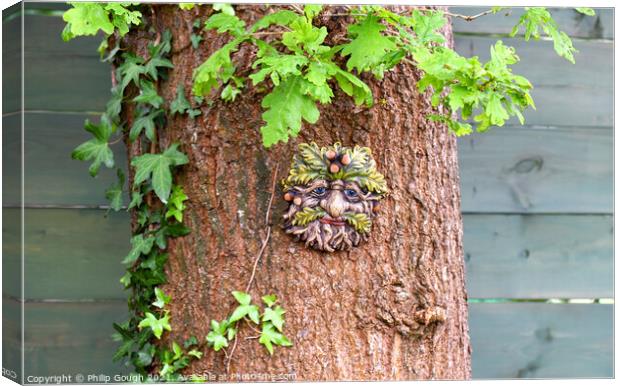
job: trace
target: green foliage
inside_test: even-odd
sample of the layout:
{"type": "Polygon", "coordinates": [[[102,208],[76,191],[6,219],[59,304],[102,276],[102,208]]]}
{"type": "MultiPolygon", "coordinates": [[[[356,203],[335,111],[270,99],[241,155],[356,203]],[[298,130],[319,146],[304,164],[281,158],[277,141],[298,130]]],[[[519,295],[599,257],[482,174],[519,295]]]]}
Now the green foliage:
{"type": "Polygon", "coordinates": [[[88,120],[85,121],[85,129],[95,137],[80,145],[72,152],[71,157],[74,159],[84,161],[93,161],[89,168],[89,173],[93,178],[97,175],[102,164],[109,168],[114,167],[114,156],[108,142],[116,128],[103,121],[98,125],[92,123],[88,120]]]}
{"type": "Polygon", "coordinates": [[[163,203],[167,203],[170,194],[172,183],[172,178],[171,167],[183,165],[188,162],[187,156],[181,152],[177,150],[179,144],[173,144],[162,153],[158,154],[145,154],[132,159],[131,164],[136,170],[134,180],[134,186],[138,186],[143,182],[150,178],[154,191],[163,203]]]}
{"type": "Polygon", "coordinates": [[[394,38],[385,36],[382,32],[388,28],[381,23],[381,19],[375,15],[369,14],[360,22],[350,25],[348,30],[352,40],[343,46],[341,53],[344,56],[350,56],[346,64],[348,70],[357,69],[358,72],[371,71],[383,63],[387,53],[391,52],[397,48],[394,38]]]}
{"type": "Polygon", "coordinates": [[[71,8],[64,12],[63,19],[67,23],[62,33],[63,40],[67,41],[77,36],[95,35],[99,30],[103,31],[106,35],[111,35],[116,29],[122,37],[129,31],[131,25],[139,25],[142,17],[141,12],[129,10],[130,7],[139,3],[106,3],[84,2],[70,2],[71,8]]]}
{"type": "MultiPolygon", "coordinates": [[[[514,27],[510,36],[515,36],[522,25],[525,31],[525,40],[529,40],[532,36],[537,41],[540,37],[540,28],[549,37],[553,40],[555,52],[574,64],[575,62],[573,54],[578,52],[573,46],[570,37],[565,33],[559,30],[557,23],[552,19],[551,15],[545,8],[537,7],[526,7],[524,13],[520,18],[518,23],[514,27]]],[[[589,10],[594,15],[594,10],[582,8],[583,13],[588,14],[589,10]]]]}
{"type": "Polygon", "coordinates": [[[117,167],[117,182],[112,185],[111,187],[106,190],[105,194],[110,203],[110,208],[116,211],[120,210],[123,204],[122,194],[125,181],[125,175],[121,169],[117,167]]]}
{"type": "MultiPolygon", "coordinates": [[[[306,5],[302,14],[287,10],[281,10],[265,16],[249,27],[231,11],[215,13],[205,22],[205,28],[231,35],[231,41],[215,52],[194,72],[194,95],[209,96],[214,89],[220,89],[220,98],[233,102],[248,79],[259,90],[268,90],[262,101],[264,125],[260,128],[264,146],[268,147],[298,135],[304,122],[315,123],[319,117],[318,103],[332,103],[334,83],[358,104],[372,105],[373,99],[370,89],[357,75],[368,72],[379,78],[402,62],[410,63],[423,71],[423,77],[419,84],[419,91],[431,91],[434,108],[444,104],[444,113],[430,115],[428,119],[446,123],[449,129],[457,135],[470,134],[473,130],[484,131],[493,126],[501,126],[514,115],[523,123],[523,110],[535,106],[530,94],[532,86],[528,80],[513,73],[511,68],[519,59],[513,48],[505,46],[501,41],[491,47],[491,60],[482,64],[477,57],[467,58],[444,46],[444,39],[441,30],[447,21],[442,11],[430,10],[413,10],[408,13],[395,13],[381,6],[352,7],[351,12],[355,21],[348,26],[348,42],[332,47],[324,44],[329,31],[323,26],[316,25],[314,18],[323,10],[321,6],[306,5]],[[255,71],[246,78],[236,72],[232,57],[242,44],[252,44],[258,52],[252,66],[255,71]],[[338,56],[346,59],[346,70],[335,60],[338,56]],[[275,35],[276,39],[262,40],[264,34],[275,35]],[[262,32],[274,26],[276,31],[262,32]]],[[[560,31],[546,8],[528,8],[513,31],[514,36],[522,25],[525,29],[525,38],[539,38],[539,28],[554,41],[554,49],[571,62],[576,51],[567,35],[560,31]]],[[[591,14],[590,9],[579,9],[583,14],[591,14]]],[[[503,7],[493,7],[493,13],[500,11],[503,7]]]]}
{"type": "Polygon", "coordinates": [[[186,207],[184,203],[188,198],[185,194],[181,186],[173,186],[171,195],[167,206],[167,210],[165,216],[166,219],[173,217],[177,222],[182,223],[183,221],[183,212],[186,207]]]}
{"type": "Polygon", "coordinates": [[[278,300],[276,296],[272,294],[263,296],[262,299],[266,306],[261,317],[259,306],[252,303],[252,297],[247,293],[233,290],[232,294],[239,305],[234,310],[229,317],[221,321],[211,320],[211,328],[206,338],[207,344],[217,352],[229,346],[229,342],[235,338],[239,328],[239,323],[244,321],[258,325],[261,324],[261,334],[259,337],[259,343],[263,344],[271,355],[273,353],[273,345],[286,346],[291,346],[292,344],[288,338],[282,334],[284,323],[284,318],[285,310],[279,305],[273,307],[278,300]]]}
{"type": "Polygon", "coordinates": [[[363,103],[370,104],[372,100],[370,88],[354,75],[341,69],[333,60],[337,50],[323,44],[328,30],[324,27],[315,27],[312,20],[321,10],[321,6],[305,6],[304,14],[300,15],[288,10],[283,10],[264,16],[253,25],[246,28],[245,23],[232,14],[216,13],[205,22],[205,29],[215,29],[221,33],[227,32],[234,38],[212,55],[195,71],[193,92],[197,95],[206,96],[214,89],[223,86],[220,97],[226,101],[234,101],[245,82],[245,78],[234,76],[236,69],[230,56],[244,43],[249,42],[258,48],[257,58],[251,66],[257,71],[248,77],[255,86],[269,82],[273,85],[273,89],[263,99],[262,106],[265,110],[262,116],[265,123],[260,129],[264,144],[267,148],[281,141],[286,142],[290,136],[297,136],[301,128],[302,122],[315,123],[319,117],[318,103],[330,103],[334,94],[329,81],[334,78],[338,85],[359,104],[363,103]],[[275,45],[257,37],[260,31],[271,26],[285,27],[289,30],[283,33],[281,43],[288,51],[282,54],[275,45]]]}
{"type": "Polygon", "coordinates": [[[147,327],[151,329],[154,335],[158,339],[160,339],[164,331],[171,331],[170,320],[169,313],[167,312],[160,318],[157,317],[149,312],[145,312],[145,318],[138,324],[138,328],[141,329],[147,327]]]}
{"type": "Polygon", "coordinates": [[[170,110],[171,114],[183,114],[191,108],[190,102],[186,99],[185,94],[185,87],[180,83],[177,87],[177,95],[175,99],[171,102],[170,106],[170,110]]]}
{"type": "Polygon", "coordinates": [[[156,299],[156,301],[151,304],[158,308],[162,309],[170,302],[171,298],[171,297],[165,294],[160,288],[156,287],[155,287],[154,291],[156,299]]]}

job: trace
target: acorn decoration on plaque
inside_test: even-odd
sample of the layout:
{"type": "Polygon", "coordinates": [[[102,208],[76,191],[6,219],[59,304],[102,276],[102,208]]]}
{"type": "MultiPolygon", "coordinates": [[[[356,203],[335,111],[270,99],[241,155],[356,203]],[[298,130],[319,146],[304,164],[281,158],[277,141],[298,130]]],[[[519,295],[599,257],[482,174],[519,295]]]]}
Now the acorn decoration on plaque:
{"type": "Polygon", "coordinates": [[[339,143],[326,147],[320,147],[314,143],[301,143],[294,157],[288,177],[282,181],[285,200],[291,204],[284,215],[284,228],[286,233],[290,234],[308,247],[323,251],[331,252],[339,250],[349,250],[368,238],[373,220],[377,214],[378,204],[389,192],[383,175],[377,171],[375,162],[369,148],[357,146],[353,148],[343,147],[339,143]]]}

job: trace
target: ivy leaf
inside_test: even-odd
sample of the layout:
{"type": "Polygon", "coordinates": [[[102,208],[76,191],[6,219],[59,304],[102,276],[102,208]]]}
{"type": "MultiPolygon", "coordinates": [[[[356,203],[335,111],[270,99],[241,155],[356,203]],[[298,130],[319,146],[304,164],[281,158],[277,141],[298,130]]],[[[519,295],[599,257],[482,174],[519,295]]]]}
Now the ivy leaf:
{"type": "Polygon", "coordinates": [[[260,320],[259,319],[259,308],[255,305],[250,304],[248,305],[240,305],[234,310],[229,318],[229,322],[233,323],[244,318],[247,315],[255,324],[259,324],[260,320]]]}
{"type": "Polygon", "coordinates": [[[146,135],[149,140],[153,141],[155,137],[155,120],[159,115],[163,113],[163,110],[159,109],[158,110],[154,110],[149,113],[145,115],[141,115],[136,118],[130,130],[129,137],[132,142],[136,140],[144,130],[146,135]]]}
{"type": "Polygon", "coordinates": [[[376,67],[380,64],[387,53],[396,49],[397,47],[393,40],[381,34],[387,27],[380,23],[380,19],[377,16],[369,15],[360,22],[349,26],[348,31],[352,37],[352,41],[344,45],[341,52],[343,56],[350,56],[347,62],[347,70],[357,69],[360,72],[369,71],[376,67]]]}
{"type": "Polygon", "coordinates": [[[88,141],[83,143],[74,149],[71,155],[73,159],[84,161],[93,161],[89,168],[89,173],[93,178],[97,175],[101,165],[102,164],[109,168],[114,167],[114,156],[112,151],[109,146],[108,141],[113,131],[112,127],[102,122],[101,124],[97,125],[93,124],[88,120],[85,121],[85,130],[93,134],[94,138],[88,141]]]}
{"type": "Polygon", "coordinates": [[[171,296],[166,295],[159,287],[155,287],[154,291],[156,299],[157,300],[152,303],[152,305],[161,309],[170,302],[171,298],[171,296]]]}
{"type": "Polygon", "coordinates": [[[153,79],[158,79],[158,69],[163,67],[164,68],[175,68],[171,61],[165,58],[157,57],[153,57],[146,63],[145,68],[145,72],[149,74],[153,79]]]}
{"type": "Polygon", "coordinates": [[[183,351],[179,344],[177,342],[173,342],[172,347],[174,355],[172,359],[173,361],[179,359],[183,355],[183,351]]]}
{"type": "Polygon", "coordinates": [[[265,309],[264,314],[262,320],[264,322],[270,321],[278,331],[282,332],[284,321],[283,315],[286,311],[280,306],[276,306],[273,310],[270,306],[265,309]]]}
{"type": "Polygon", "coordinates": [[[228,32],[235,37],[239,37],[245,33],[244,26],[245,28],[245,22],[236,16],[225,13],[217,13],[208,18],[205,24],[205,29],[209,30],[213,29],[217,29],[217,33],[223,33],[228,32]]]}
{"type": "Polygon", "coordinates": [[[206,339],[208,344],[213,347],[216,352],[220,350],[225,347],[228,347],[228,341],[226,337],[226,331],[229,324],[225,321],[220,323],[212,319],[211,324],[211,330],[208,334],[206,339]]]}
{"type": "Polygon", "coordinates": [[[188,199],[183,190],[181,186],[174,186],[172,191],[165,216],[166,219],[173,217],[181,224],[183,220],[183,213],[185,206],[183,202],[188,199]]]}
{"type": "Polygon", "coordinates": [[[155,239],[153,236],[148,236],[145,238],[143,234],[139,234],[132,237],[131,242],[132,247],[129,253],[122,262],[122,264],[130,264],[134,262],[139,258],[141,254],[145,255],[149,254],[153,246],[155,239]]]}
{"type": "Polygon", "coordinates": [[[106,114],[109,118],[114,124],[118,124],[119,120],[119,116],[122,108],[123,92],[120,86],[121,85],[117,85],[111,89],[111,96],[106,105],[106,114]]]}
{"type": "Polygon", "coordinates": [[[277,296],[273,294],[269,295],[266,295],[262,297],[263,302],[269,307],[272,307],[277,301],[277,296]]]}
{"type": "Polygon", "coordinates": [[[292,343],[288,339],[288,338],[276,330],[273,324],[268,322],[269,323],[263,323],[262,328],[261,334],[259,339],[259,343],[263,344],[270,354],[273,355],[273,345],[286,346],[292,346],[292,343]]]}
{"type": "Polygon", "coordinates": [[[139,323],[138,328],[141,329],[146,327],[150,328],[157,339],[160,339],[162,335],[164,330],[171,331],[169,316],[167,312],[162,318],[158,319],[156,316],[149,312],[145,312],[145,318],[139,323]]]}
{"type": "Polygon", "coordinates": [[[155,87],[155,84],[151,81],[142,79],[140,82],[140,95],[136,96],[132,101],[137,102],[149,104],[156,108],[159,108],[163,102],[163,98],[159,95],[155,87]]]}
{"type": "Polygon", "coordinates": [[[110,208],[115,211],[119,211],[123,204],[122,194],[125,181],[125,176],[122,170],[119,167],[117,170],[117,182],[107,189],[105,193],[106,197],[110,202],[110,208]]]}
{"type": "Polygon", "coordinates": [[[143,200],[143,196],[140,192],[134,191],[132,194],[130,204],[129,204],[127,209],[128,211],[133,208],[140,206],[143,200]]]}
{"type": "Polygon", "coordinates": [[[190,102],[186,99],[184,86],[180,83],[177,87],[177,94],[175,99],[171,102],[170,107],[170,112],[173,114],[184,114],[187,110],[191,108],[190,102]]]}
{"type": "Polygon", "coordinates": [[[198,341],[196,337],[193,334],[191,337],[184,341],[183,345],[186,349],[192,346],[198,345],[198,341]]]}
{"type": "Polygon", "coordinates": [[[179,144],[173,144],[161,154],[146,154],[134,158],[131,163],[136,170],[134,181],[134,186],[139,186],[139,184],[145,181],[150,177],[153,188],[156,194],[163,203],[167,203],[171,188],[172,182],[171,167],[186,164],[188,160],[187,156],[177,150],[179,144]]]}
{"type": "Polygon", "coordinates": [[[240,291],[232,291],[233,296],[237,301],[240,305],[249,305],[251,302],[251,297],[248,293],[240,291]]]}
{"type": "Polygon", "coordinates": [[[305,80],[298,76],[290,76],[284,80],[269,93],[262,101],[262,107],[268,109],[261,115],[266,124],[261,128],[261,132],[264,146],[269,147],[280,141],[287,142],[289,135],[297,136],[301,128],[301,121],[302,119],[310,123],[316,123],[319,117],[319,111],[315,103],[309,96],[304,94],[302,86],[305,80]]]}
{"type": "Polygon", "coordinates": [[[204,38],[200,35],[194,34],[192,33],[190,36],[190,40],[193,48],[196,49],[198,48],[199,44],[203,39],[204,38]]]}
{"type": "Polygon", "coordinates": [[[188,355],[192,356],[198,359],[200,359],[203,355],[203,353],[202,352],[195,349],[193,349],[188,352],[188,355]]]}
{"type": "Polygon", "coordinates": [[[129,83],[133,81],[134,84],[139,87],[140,85],[140,75],[146,74],[146,68],[143,64],[145,63],[143,58],[132,53],[124,53],[123,56],[123,64],[119,66],[118,70],[122,76],[120,84],[121,84],[121,90],[124,90],[129,83]]]}
{"type": "Polygon", "coordinates": [[[196,3],[179,3],[179,8],[183,10],[190,10],[194,8],[195,4],[196,3]]]}

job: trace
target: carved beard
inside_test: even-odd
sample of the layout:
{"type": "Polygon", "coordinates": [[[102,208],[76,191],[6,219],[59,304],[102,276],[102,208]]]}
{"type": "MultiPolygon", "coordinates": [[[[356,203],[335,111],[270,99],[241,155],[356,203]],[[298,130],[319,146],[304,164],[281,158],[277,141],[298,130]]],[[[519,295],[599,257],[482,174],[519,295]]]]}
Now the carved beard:
{"type": "Polygon", "coordinates": [[[375,215],[373,210],[380,198],[378,195],[363,191],[356,182],[316,180],[305,186],[295,186],[290,192],[294,197],[284,218],[284,224],[285,232],[294,236],[299,241],[303,241],[307,247],[323,251],[332,252],[338,250],[349,250],[368,238],[371,222],[375,215]]]}

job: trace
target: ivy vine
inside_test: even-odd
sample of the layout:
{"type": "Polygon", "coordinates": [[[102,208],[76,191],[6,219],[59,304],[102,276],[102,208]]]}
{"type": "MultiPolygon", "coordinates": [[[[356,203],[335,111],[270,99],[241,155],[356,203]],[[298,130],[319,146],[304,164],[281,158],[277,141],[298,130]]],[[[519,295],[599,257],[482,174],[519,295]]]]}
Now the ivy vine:
{"type": "MultiPolygon", "coordinates": [[[[210,18],[194,21],[190,42],[196,50],[203,41],[202,31],[213,30],[230,36],[230,41],[214,52],[194,71],[192,95],[189,99],[183,86],[179,85],[174,99],[167,103],[158,92],[159,83],[174,66],[169,58],[172,36],[170,31],[153,31],[156,39],[148,47],[148,57],[121,50],[122,37],[132,28],[142,28],[143,13],[149,8],[138,3],[110,3],[76,2],[62,15],[67,24],[61,35],[64,40],[103,32],[105,37],[99,49],[101,54],[117,61],[111,97],[98,123],[86,121],[84,129],[94,136],[72,152],[73,159],[91,162],[88,173],[95,178],[102,167],[115,168],[112,146],[125,138],[140,148],[141,154],[130,160],[134,175],[127,209],[135,212],[137,221],[131,240],[131,249],[123,261],[127,271],[119,282],[131,293],[128,302],[130,317],[126,322],[113,325],[121,345],[113,359],[123,360],[140,374],[147,375],[155,371],[166,380],[178,380],[182,369],[203,356],[207,348],[227,352],[227,371],[236,346],[238,333],[243,326],[257,333],[255,337],[271,355],[275,346],[291,346],[291,342],[284,334],[284,309],[273,294],[262,296],[260,304],[254,302],[249,294],[257,265],[270,238],[269,209],[265,218],[266,234],[245,291],[232,291],[237,305],[224,320],[211,320],[208,335],[201,339],[191,336],[181,343],[172,341],[167,347],[157,341],[172,329],[169,305],[172,300],[161,288],[167,281],[165,270],[168,240],[191,233],[184,223],[185,203],[189,198],[174,178],[175,172],[189,161],[178,142],[162,148],[158,138],[171,116],[187,114],[192,120],[201,114],[200,105],[217,93],[223,101],[232,102],[251,84],[264,90],[261,134],[264,146],[269,147],[299,133],[303,121],[313,124],[319,119],[318,104],[331,103],[336,87],[352,98],[355,104],[370,107],[376,102],[370,88],[362,79],[367,72],[378,79],[401,63],[413,64],[423,73],[418,85],[419,92],[430,91],[433,107],[444,105],[444,111],[429,115],[427,119],[443,122],[458,136],[502,125],[514,115],[523,123],[523,111],[534,104],[529,92],[533,86],[527,79],[512,72],[511,66],[520,61],[514,49],[499,41],[490,48],[490,60],[483,64],[477,57],[466,58],[447,47],[441,31],[448,15],[470,21],[503,10],[498,6],[472,17],[435,10],[410,10],[400,13],[378,6],[345,7],[346,13],[332,15],[320,5],[293,6],[269,13],[250,26],[236,16],[230,4],[214,4],[210,18]],[[316,20],[320,17],[349,17],[348,36],[331,46],[325,43],[330,32],[316,20]],[[236,68],[234,55],[244,43],[254,46],[257,53],[252,65],[252,74],[242,73],[236,68]],[[131,105],[135,113],[128,122],[121,119],[122,107],[131,105]],[[108,41],[115,41],[115,47],[108,47],[108,41]]],[[[523,28],[525,40],[546,36],[552,40],[557,53],[573,63],[576,51],[569,37],[561,31],[546,8],[531,7],[526,9],[511,33],[513,37],[523,28]]],[[[122,169],[116,168],[117,180],[105,193],[112,210],[122,210],[126,176],[122,169]]],[[[318,214],[304,211],[294,220],[300,223],[310,221],[318,214]]],[[[350,217],[349,222],[358,229],[368,226],[359,219],[350,217]]],[[[576,8],[578,12],[592,16],[595,12],[589,8],[576,8]]],[[[180,3],[181,11],[192,10],[194,3],[180,3]]],[[[275,189],[275,177],[270,202],[270,209],[275,189]]]]}

